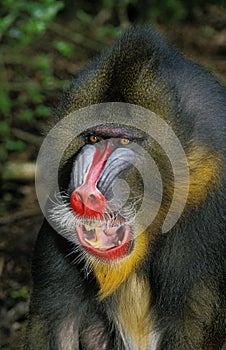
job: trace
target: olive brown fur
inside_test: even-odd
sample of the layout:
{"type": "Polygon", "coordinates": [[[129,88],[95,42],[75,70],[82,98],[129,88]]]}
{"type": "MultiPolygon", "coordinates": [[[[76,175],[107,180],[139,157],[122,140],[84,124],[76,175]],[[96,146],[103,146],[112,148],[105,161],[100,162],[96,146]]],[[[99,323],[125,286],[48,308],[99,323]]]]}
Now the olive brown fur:
{"type": "MultiPolygon", "coordinates": [[[[76,259],[77,252],[71,242],[57,233],[45,219],[36,242],[32,267],[33,283],[25,349],[34,350],[214,350],[222,350],[225,339],[225,230],[225,148],[226,90],[207,70],[186,58],[168,45],[159,34],[148,28],[134,28],[127,30],[109,51],[105,52],[85,69],[72,83],[64,94],[57,113],[59,119],[81,108],[105,102],[124,102],[144,107],[155,113],[170,125],[179,139],[187,156],[190,174],[189,192],[186,206],[179,220],[169,232],[162,233],[161,226],[169,206],[168,197],[172,197],[172,173],[167,176],[169,165],[164,154],[160,154],[157,144],[143,143],[166,176],[164,183],[163,207],[154,221],[137,240],[135,253],[122,261],[122,267],[113,267],[94,258],[91,263],[92,268],[88,275],[84,269],[87,251],[81,259],[76,259]]],[[[63,187],[68,188],[70,175],[66,175],[67,159],[77,155],[83,145],[79,144],[63,162],[60,178],[65,178],[63,187]]],[[[136,188],[136,174],[128,181],[136,188]]]]}

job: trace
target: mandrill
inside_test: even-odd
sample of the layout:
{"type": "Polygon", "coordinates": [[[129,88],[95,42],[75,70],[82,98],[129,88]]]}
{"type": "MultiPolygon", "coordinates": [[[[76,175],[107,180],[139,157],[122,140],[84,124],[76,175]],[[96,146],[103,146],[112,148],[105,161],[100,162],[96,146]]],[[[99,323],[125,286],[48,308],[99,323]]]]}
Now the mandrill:
{"type": "Polygon", "coordinates": [[[49,160],[42,169],[57,177],[59,190],[49,192],[45,210],[45,218],[36,243],[32,265],[33,285],[26,336],[25,349],[38,350],[223,350],[225,338],[224,316],[225,304],[225,145],[226,90],[208,71],[183,56],[165,43],[160,35],[147,28],[129,28],[110,50],[100,56],[75,79],[65,93],[57,110],[58,124],[52,146],[57,158],[63,148],[57,172],[52,168],[53,158],[47,151],[43,153],[49,160]]]}

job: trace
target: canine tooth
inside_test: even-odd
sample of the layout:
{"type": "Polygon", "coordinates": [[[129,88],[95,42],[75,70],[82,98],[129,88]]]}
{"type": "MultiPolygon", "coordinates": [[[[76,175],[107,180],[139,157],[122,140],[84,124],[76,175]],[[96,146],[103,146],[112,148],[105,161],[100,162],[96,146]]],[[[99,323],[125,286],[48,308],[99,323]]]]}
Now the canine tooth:
{"type": "Polygon", "coordinates": [[[121,245],[122,241],[120,240],[118,240],[118,245],[121,245]]]}
{"type": "Polygon", "coordinates": [[[95,242],[88,240],[86,237],[85,240],[87,243],[95,248],[98,247],[98,246],[100,242],[98,241],[93,241],[95,242]]]}

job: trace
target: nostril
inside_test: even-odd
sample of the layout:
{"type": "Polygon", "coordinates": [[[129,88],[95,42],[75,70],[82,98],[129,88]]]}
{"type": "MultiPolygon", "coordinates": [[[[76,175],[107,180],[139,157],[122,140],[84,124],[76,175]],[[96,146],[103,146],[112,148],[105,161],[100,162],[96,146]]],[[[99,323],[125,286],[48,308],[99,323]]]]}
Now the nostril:
{"type": "Polygon", "coordinates": [[[93,189],[88,189],[83,186],[83,188],[76,189],[72,194],[70,200],[71,207],[78,216],[85,217],[99,218],[103,215],[106,210],[106,201],[103,195],[97,191],[95,191],[95,193],[93,189]]]}
{"type": "Polygon", "coordinates": [[[79,215],[83,215],[84,211],[84,206],[83,199],[80,193],[74,191],[71,196],[70,201],[72,209],[79,215]]]}
{"type": "Polygon", "coordinates": [[[83,200],[82,196],[79,192],[75,192],[76,195],[78,200],[81,200],[79,201],[83,202],[83,200]]]}
{"type": "Polygon", "coordinates": [[[90,194],[88,198],[89,200],[94,201],[96,200],[96,196],[94,194],[90,194]]]}

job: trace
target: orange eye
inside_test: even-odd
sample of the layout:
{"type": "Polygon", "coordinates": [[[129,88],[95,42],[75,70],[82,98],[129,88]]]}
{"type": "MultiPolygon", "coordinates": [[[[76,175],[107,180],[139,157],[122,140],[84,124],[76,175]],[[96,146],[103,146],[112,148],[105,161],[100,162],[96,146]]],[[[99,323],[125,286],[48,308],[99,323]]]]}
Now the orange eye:
{"type": "Polygon", "coordinates": [[[91,135],[89,136],[89,140],[91,143],[95,143],[99,141],[98,140],[97,136],[93,135],[91,135]]]}
{"type": "Polygon", "coordinates": [[[120,142],[121,142],[122,145],[126,145],[129,144],[130,140],[129,142],[129,139],[125,138],[121,138],[120,142]]]}

